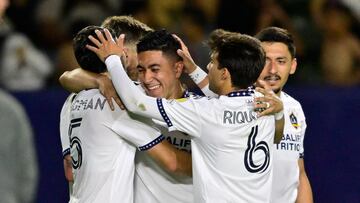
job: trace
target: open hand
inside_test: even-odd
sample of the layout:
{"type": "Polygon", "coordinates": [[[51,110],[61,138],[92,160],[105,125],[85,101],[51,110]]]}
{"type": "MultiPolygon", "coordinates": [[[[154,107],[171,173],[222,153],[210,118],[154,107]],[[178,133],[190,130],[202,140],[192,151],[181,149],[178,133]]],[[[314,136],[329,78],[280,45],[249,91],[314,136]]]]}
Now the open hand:
{"type": "Polygon", "coordinates": [[[95,45],[96,46],[86,45],[88,49],[92,51],[104,62],[107,57],[111,55],[118,55],[120,58],[124,53],[124,40],[125,36],[126,35],[122,34],[114,41],[109,30],[105,28],[104,30],[105,36],[103,34],[100,30],[96,30],[95,32],[98,38],[99,39],[97,39],[90,35],[89,38],[95,45]]]}

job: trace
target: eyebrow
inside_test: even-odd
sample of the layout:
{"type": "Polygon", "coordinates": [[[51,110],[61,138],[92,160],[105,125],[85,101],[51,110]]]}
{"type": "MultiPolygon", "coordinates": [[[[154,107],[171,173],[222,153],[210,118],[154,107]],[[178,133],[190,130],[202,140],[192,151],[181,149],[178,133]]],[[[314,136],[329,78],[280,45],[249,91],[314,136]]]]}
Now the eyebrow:
{"type": "Polygon", "coordinates": [[[161,66],[157,63],[153,63],[153,64],[148,65],[150,66],[145,67],[139,64],[138,64],[137,68],[144,68],[144,69],[148,68],[152,68],[157,66],[161,66]]]}

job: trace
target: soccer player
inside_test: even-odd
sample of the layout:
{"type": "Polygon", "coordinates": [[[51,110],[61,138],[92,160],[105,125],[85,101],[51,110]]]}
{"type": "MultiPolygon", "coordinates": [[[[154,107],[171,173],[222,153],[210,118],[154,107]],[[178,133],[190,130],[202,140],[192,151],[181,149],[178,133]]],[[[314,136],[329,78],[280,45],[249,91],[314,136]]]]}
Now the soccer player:
{"type": "Polygon", "coordinates": [[[274,176],[272,196],[271,202],[276,203],[287,203],[291,202],[304,203],[313,203],[311,186],[304,167],[304,139],[306,126],[305,116],[300,103],[282,90],[288,79],[289,75],[294,74],[297,68],[296,53],[294,41],[290,33],[284,29],[276,27],[269,27],[260,31],[255,37],[259,39],[266,53],[266,63],[264,69],[260,75],[260,79],[264,80],[283,101],[285,122],[284,133],[281,142],[275,145],[274,160],[274,176]]]}
{"type": "MultiPolygon", "coordinates": [[[[136,159],[135,196],[135,202],[143,202],[154,203],[161,202],[166,203],[171,202],[176,203],[193,202],[193,191],[191,173],[192,174],[190,137],[178,131],[169,132],[165,127],[158,126],[162,133],[167,138],[158,145],[164,145],[169,151],[163,154],[168,156],[169,164],[159,165],[148,153],[136,152],[136,159]]],[[[165,36],[167,37],[154,43],[152,39],[143,42],[143,47],[147,47],[144,51],[144,55],[151,55],[152,59],[142,63],[141,70],[139,74],[139,80],[144,86],[145,91],[151,96],[157,97],[178,98],[186,97],[192,94],[183,88],[179,79],[182,67],[179,58],[175,59],[177,54],[176,50],[180,48],[180,44],[170,35],[165,36]],[[159,47],[164,47],[164,55],[158,53],[159,47]],[[157,57],[151,53],[157,53],[157,57]]],[[[60,79],[62,85],[69,90],[77,92],[83,89],[94,88],[99,88],[106,95],[109,101],[116,97],[111,93],[113,88],[110,80],[103,75],[90,73],[80,69],[63,74],[60,79]]],[[[133,57],[137,58],[136,48],[136,44],[142,36],[150,30],[146,25],[128,16],[114,16],[109,18],[103,23],[103,27],[111,28],[116,27],[115,32],[118,34],[125,32],[128,36],[125,42],[125,49],[127,56],[125,60],[133,57]]],[[[128,73],[131,68],[137,70],[137,60],[132,63],[125,62],[125,66],[128,73]]],[[[131,79],[137,80],[136,76],[131,79]]]]}
{"type": "MultiPolygon", "coordinates": [[[[194,181],[194,188],[195,202],[269,202],[272,177],[272,146],[275,130],[275,122],[273,116],[267,116],[257,117],[253,106],[254,90],[248,89],[258,78],[265,64],[265,54],[258,40],[246,35],[234,34],[225,41],[215,41],[215,44],[211,44],[212,52],[211,61],[208,66],[209,71],[210,89],[221,96],[217,99],[201,98],[196,98],[173,100],[149,97],[145,95],[134,86],[124,71],[119,57],[123,52],[123,46],[124,34],[114,41],[109,32],[105,30],[106,37],[96,30],[99,41],[90,35],[89,37],[95,46],[90,45],[86,46],[94,52],[105,62],[115,87],[118,93],[129,110],[137,114],[153,118],[165,122],[170,130],[180,130],[192,136],[192,150],[194,181]]],[[[144,37],[152,36],[161,36],[163,31],[155,31],[144,37]]],[[[139,64],[141,64],[141,56],[139,55],[139,64]]],[[[155,84],[152,89],[159,88],[155,84]]]]}
{"type": "MultiPolygon", "coordinates": [[[[303,154],[304,150],[303,143],[306,127],[305,117],[302,109],[300,103],[282,90],[289,76],[295,73],[297,65],[294,41],[290,33],[285,29],[274,27],[270,27],[262,30],[256,36],[261,42],[266,54],[266,64],[259,78],[267,83],[281,100],[283,100],[285,121],[284,132],[280,143],[275,144],[274,163],[274,177],[271,202],[280,203],[296,202],[300,203],[304,202],[309,203],[313,202],[311,186],[305,171],[304,165],[303,154]]],[[[182,44],[182,50],[177,51],[183,58],[190,76],[206,94],[213,94],[209,89],[209,80],[206,73],[196,66],[184,44],[182,44]]],[[[230,33],[219,30],[213,33],[219,37],[230,33]]]]}
{"type": "MultiPolygon", "coordinates": [[[[150,120],[129,115],[125,110],[122,110],[118,107],[112,111],[97,88],[79,92],[74,99],[71,105],[69,130],[70,148],[74,178],[73,191],[70,198],[70,203],[81,202],[133,202],[134,162],[136,147],[140,150],[148,150],[148,153],[156,153],[158,149],[156,145],[165,138],[160,132],[145,124],[150,120]],[[129,144],[129,141],[135,145],[129,144]]],[[[95,30],[101,30],[102,28],[98,26],[88,26],[80,31],[74,38],[74,51],[76,59],[82,68],[97,73],[102,73],[106,71],[105,65],[91,52],[84,47],[89,43],[88,36],[94,33],[95,30]]]]}

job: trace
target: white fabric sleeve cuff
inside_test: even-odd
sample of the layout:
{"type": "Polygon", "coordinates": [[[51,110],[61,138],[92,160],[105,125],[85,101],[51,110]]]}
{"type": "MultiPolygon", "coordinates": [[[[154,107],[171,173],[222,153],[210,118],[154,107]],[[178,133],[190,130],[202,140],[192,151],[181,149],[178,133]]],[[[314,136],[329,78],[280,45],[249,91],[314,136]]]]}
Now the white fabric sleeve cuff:
{"type": "Polygon", "coordinates": [[[218,96],[216,93],[212,92],[209,88],[209,84],[208,84],[201,89],[201,90],[204,94],[205,96],[213,98],[217,98],[218,96]]]}
{"type": "Polygon", "coordinates": [[[283,118],[284,114],[283,110],[279,112],[274,114],[275,118],[275,120],[281,120],[283,118]]]}
{"type": "Polygon", "coordinates": [[[207,73],[198,66],[197,66],[195,70],[191,73],[189,73],[190,78],[194,81],[195,84],[198,84],[206,78],[207,74],[207,73]]]}

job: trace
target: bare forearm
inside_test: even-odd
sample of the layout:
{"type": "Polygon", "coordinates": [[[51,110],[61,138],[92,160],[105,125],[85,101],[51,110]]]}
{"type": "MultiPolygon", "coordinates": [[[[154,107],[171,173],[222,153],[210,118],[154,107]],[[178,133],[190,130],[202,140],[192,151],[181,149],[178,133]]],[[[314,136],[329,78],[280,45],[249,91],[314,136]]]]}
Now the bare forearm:
{"type": "Polygon", "coordinates": [[[181,175],[192,176],[192,169],[191,154],[185,151],[182,151],[177,149],[165,140],[164,141],[151,149],[147,152],[156,162],[169,172],[181,175]]]}
{"type": "Polygon", "coordinates": [[[310,182],[305,171],[304,163],[303,159],[299,159],[299,164],[300,174],[299,179],[298,194],[297,198],[296,203],[313,203],[313,198],[311,186],[310,182]]]}
{"type": "Polygon", "coordinates": [[[67,71],[62,74],[59,79],[59,81],[63,88],[71,92],[75,92],[76,93],[81,91],[85,89],[98,88],[97,78],[101,76],[102,75],[98,74],[83,70],[83,69],[78,68],[71,71],[67,71]]]}

